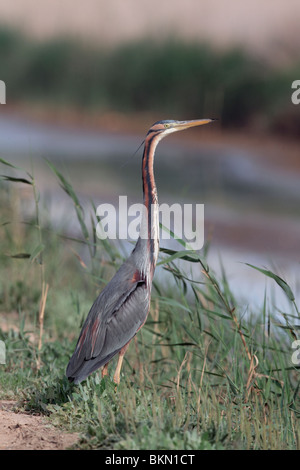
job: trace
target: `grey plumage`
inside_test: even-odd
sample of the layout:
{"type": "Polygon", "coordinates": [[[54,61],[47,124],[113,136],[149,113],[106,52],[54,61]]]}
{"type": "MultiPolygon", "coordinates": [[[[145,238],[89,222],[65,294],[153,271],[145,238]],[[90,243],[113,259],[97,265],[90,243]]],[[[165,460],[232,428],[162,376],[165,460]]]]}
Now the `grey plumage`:
{"type": "Polygon", "coordinates": [[[130,256],[99,295],[92,306],[86,320],[83,325],[74,353],[69,362],[66,372],[68,379],[78,384],[94,371],[104,365],[114,356],[130,341],[145,322],[149,309],[151,285],[147,284],[151,272],[142,274],[136,262],[139,244],[130,256]]]}
{"type": "MultiPolygon", "coordinates": [[[[82,329],[74,352],[67,367],[66,374],[70,381],[79,383],[95,370],[106,365],[119,352],[119,357],[114,380],[119,384],[122,361],[128,344],[145,322],[149,311],[151,294],[151,287],[159,249],[159,240],[158,203],[153,168],[155,150],[157,145],[162,138],[170,133],[209,123],[210,119],[183,121],[174,121],[170,120],[158,121],[150,128],[146,136],[142,164],[142,174],[145,211],[141,223],[141,233],[133,252],[102,291],[92,306],[82,329]]],[[[107,372],[105,366],[103,375],[107,372]]]]}

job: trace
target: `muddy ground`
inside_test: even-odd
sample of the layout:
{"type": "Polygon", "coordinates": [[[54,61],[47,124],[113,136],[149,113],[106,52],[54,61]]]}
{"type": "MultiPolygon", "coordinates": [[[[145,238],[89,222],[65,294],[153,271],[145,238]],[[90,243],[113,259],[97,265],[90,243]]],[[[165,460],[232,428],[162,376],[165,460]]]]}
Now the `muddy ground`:
{"type": "Polygon", "coordinates": [[[77,433],[71,434],[62,432],[48,423],[46,418],[25,413],[16,412],[16,402],[12,401],[0,401],[0,450],[63,450],[70,449],[75,444],[79,437],[77,433]]]}

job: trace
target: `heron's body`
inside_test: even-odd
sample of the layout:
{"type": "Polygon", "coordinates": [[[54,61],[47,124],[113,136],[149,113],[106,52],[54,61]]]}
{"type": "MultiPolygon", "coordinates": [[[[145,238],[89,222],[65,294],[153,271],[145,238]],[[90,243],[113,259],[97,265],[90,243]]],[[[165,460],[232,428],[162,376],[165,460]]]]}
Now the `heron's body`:
{"type": "Polygon", "coordinates": [[[140,236],[134,249],[131,254],[97,298],[92,306],[83,326],[74,352],[67,367],[66,373],[69,380],[79,383],[98,368],[104,366],[103,375],[107,374],[107,364],[119,352],[119,359],[114,379],[119,384],[122,360],[129,343],[146,321],[150,306],[152,281],[156,264],[159,248],[159,237],[158,204],[153,168],[155,149],[158,143],[166,134],[193,126],[205,124],[212,120],[200,120],[198,121],[159,121],[151,127],[146,137],[142,166],[142,171],[144,202],[145,212],[142,218],[140,236]]]}

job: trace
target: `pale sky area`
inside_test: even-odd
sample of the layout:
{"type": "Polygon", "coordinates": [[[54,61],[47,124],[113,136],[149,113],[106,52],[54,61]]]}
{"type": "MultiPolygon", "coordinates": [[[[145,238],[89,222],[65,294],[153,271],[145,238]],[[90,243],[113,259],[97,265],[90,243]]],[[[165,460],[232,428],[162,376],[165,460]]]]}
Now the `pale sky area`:
{"type": "Polygon", "coordinates": [[[77,37],[95,40],[103,45],[113,45],[117,43],[136,39],[146,36],[161,39],[171,36],[195,40],[205,40],[221,47],[226,47],[236,44],[246,47],[255,53],[267,56],[272,60],[288,60],[299,54],[300,40],[299,26],[300,22],[300,0],[290,0],[180,0],[104,0],[53,0],[49,1],[27,0],[16,0],[12,2],[0,0],[0,23],[13,25],[39,38],[70,34],[77,37]]]}

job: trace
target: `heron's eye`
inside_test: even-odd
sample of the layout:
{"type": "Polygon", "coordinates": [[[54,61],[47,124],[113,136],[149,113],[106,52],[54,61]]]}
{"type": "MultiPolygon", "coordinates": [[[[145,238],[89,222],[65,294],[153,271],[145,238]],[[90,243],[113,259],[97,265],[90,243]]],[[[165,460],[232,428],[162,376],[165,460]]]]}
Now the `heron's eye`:
{"type": "Polygon", "coordinates": [[[164,126],[166,129],[170,127],[170,124],[164,124],[164,126]]]}

